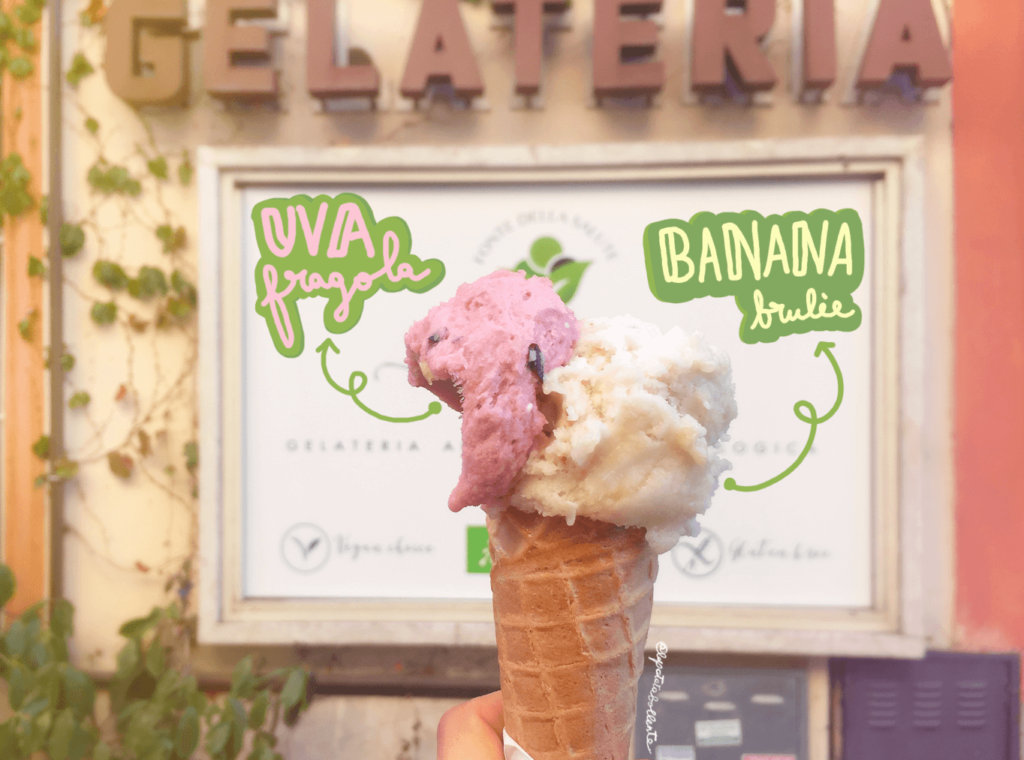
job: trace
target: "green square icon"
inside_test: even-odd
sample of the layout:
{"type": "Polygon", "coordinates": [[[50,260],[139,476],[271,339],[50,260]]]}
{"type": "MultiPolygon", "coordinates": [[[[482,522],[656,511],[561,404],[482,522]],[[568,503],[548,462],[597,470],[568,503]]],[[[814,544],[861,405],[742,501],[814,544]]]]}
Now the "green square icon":
{"type": "Polygon", "coordinates": [[[488,534],[486,526],[468,526],[466,543],[467,551],[467,573],[489,573],[491,569],[491,560],[488,545],[488,534]]]}

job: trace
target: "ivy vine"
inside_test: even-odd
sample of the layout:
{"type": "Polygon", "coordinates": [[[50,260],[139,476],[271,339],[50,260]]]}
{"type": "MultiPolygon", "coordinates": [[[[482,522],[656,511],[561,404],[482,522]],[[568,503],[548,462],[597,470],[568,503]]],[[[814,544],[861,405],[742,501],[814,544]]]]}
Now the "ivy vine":
{"type": "MultiPolygon", "coordinates": [[[[67,641],[72,633],[73,609],[64,599],[34,606],[0,630],[0,679],[6,681],[13,716],[0,725],[0,757],[21,760],[43,751],[52,760],[183,760],[202,750],[213,760],[234,760],[246,744],[249,760],[277,760],[275,730],[279,721],[292,722],[308,702],[309,675],[300,669],[260,672],[250,657],[235,666],[229,693],[214,701],[203,694],[190,670],[188,654],[194,641],[196,624],[192,601],[194,555],[198,548],[197,508],[199,457],[193,404],[197,353],[196,313],[198,296],[187,228],[163,199],[166,190],[190,186],[195,172],[188,148],[160,149],[147,126],[148,141],[126,148],[115,126],[108,129],[76,99],[71,100],[71,120],[95,157],[84,178],[88,191],[76,218],[65,220],[45,257],[29,257],[26,278],[47,279],[52,255],[63,257],[68,314],[86,313],[104,340],[121,338],[127,362],[123,380],[111,388],[87,387],[75,375],[81,364],[66,346],[44,347],[44,363],[58,361],[65,375],[67,413],[92,432],[57,459],[46,434],[31,444],[33,454],[48,465],[35,484],[42,489],[63,481],[83,495],[79,476],[85,468],[104,467],[128,488],[140,477],[166,495],[171,509],[182,509],[189,518],[189,552],[153,568],[140,561],[123,566],[105,554],[106,561],[124,572],[162,575],[174,601],[120,627],[123,642],[110,688],[114,726],[101,726],[94,711],[95,682],[68,661],[67,641]],[[141,354],[152,357],[154,382],[143,389],[136,377],[141,354]],[[172,422],[184,413],[189,417],[185,438],[172,445],[172,422]],[[178,364],[161,360],[164,345],[185,356],[178,364]],[[148,243],[139,243],[139,230],[148,230],[148,243]],[[119,215],[120,224],[110,225],[111,214],[119,215]]],[[[38,26],[46,0],[25,0],[9,13],[0,12],[0,71],[10,72],[16,84],[34,73],[38,26]]],[[[37,210],[45,225],[49,211],[48,198],[33,196],[30,170],[17,152],[0,156],[0,224],[37,210]]],[[[97,70],[85,52],[78,51],[63,76],[73,92],[97,70]]],[[[33,342],[41,329],[41,315],[33,309],[16,323],[21,337],[33,342]]],[[[79,19],[86,29],[100,22],[106,11],[103,0],[89,0],[79,19]]],[[[7,568],[0,564],[0,611],[13,593],[14,580],[7,568]]],[[[70,524],[67,530],[97,555],[103,554],[70,524]]],[[[109,377],[109,359],[96,355],[90,363],[103,362],[109,377]]]]}

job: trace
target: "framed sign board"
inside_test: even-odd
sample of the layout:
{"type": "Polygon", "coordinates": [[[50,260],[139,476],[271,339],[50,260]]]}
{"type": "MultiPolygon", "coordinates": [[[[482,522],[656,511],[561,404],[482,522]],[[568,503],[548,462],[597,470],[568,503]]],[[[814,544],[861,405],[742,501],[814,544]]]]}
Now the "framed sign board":
{"type": "Polygon", "coordinates": [[[651,637],[675,648],[916,657],[923,651],[917,445],[906,439],[923,413],[913,389],[921,383],[922,177],[917,141],[885,138],[828,141],[582,146],[568,148],[204,149],[200,152],[202,276],[208,294],[201,303],[202,554],[200,637],[207,642],[418,643],[490,645],[494,643],[483,512],[473,507],[453,515],[445,506],[460,469],[459,416],[449,408],[427,416],[430,393],[407,386],[403,336],[408,326],[466,282],[502,267],[551,274],[577,317],[629,314],[662,326],[700,332],[731,356],[739,413],[722,448],[736,483],[761,483],[786,470],[809,447],[800,467],[767,489],[717,491],[699,534],[661,556],[651,637]],[[707,297],[674,304],[655,299],[645,268],[643,230],[657,221],[750,210],[765,216],[853,209],[864,227],[864,276],[853,295],[863,315],[858,329],[789,335],[769,343],[744,343],[740,337],[741,314],[733,298],[707,297]],[[273,339],[273,321],[257,312],[260,253],[252,209],[267,199],[357,194],[378,221],[397,216],[409,226],[412,256],[444,262],[444,279],[425,292],[381,292],[366,300],[357,323],[342,333],[328,333],[324,297],[296,301],[304,341],[301,353],[285,357],[273,339]],[[800,400],[838,410],[808,443],[808,425],[793,414],[800,400]],[[344,392],[361,372],[357,399],[344,392]],[[834,363],[815,348],[828,340],[834,363]]]}

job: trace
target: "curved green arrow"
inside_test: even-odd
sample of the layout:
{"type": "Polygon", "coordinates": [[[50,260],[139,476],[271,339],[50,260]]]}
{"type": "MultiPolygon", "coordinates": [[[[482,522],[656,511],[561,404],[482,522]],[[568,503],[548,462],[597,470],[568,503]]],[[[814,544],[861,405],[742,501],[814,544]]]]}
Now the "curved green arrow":
{"type": "Polygon", "coordinates": [[[406,423],[419,421],[436,414],[440,413],[443,407],[439,402],[435,401],[428,404],[428,411],[418,416],[400,418],[383,415],[369,408],[358,398],[358,394],[364,390],[367,384],[367,375],[360,371],[355,371],[350,374],[349,381],[349,386],[347,390],[336,383],[330,375],[327,365],[327,353],[328,349],[337,354],[339,350],[329,337],[315,350],[322,355],[322,371],[329,384],[337,391],[351,397],[358,407],[370,415],[383,421],[397,423],[406,423]]]}
{"type": "Polygon", "coordinates": [[[814,406],[807,400],[798,401],[794,406],[794,412],[797,418],[811,426],[806,444],[796,459],[788,468],[778,475],[762,483],[751,486],[738,486],[734,478],[727,478],[723,484],[724,489],[732,491],[749,492],[761,490],[770,486],[782,480],[798,468],[810,451],[814,441],[818,425],[830,420],[840,407],[844,393],[844,383],[841,371],[837,362],[830,349],[834,348],[836,344],[822,341],[818,343],[815,353],[815,357],[819,357],[823,351],[829,360],[835,372],[837,379],[837,397],[831,409],[823,417],[818,417],[814,406]],[[806,409],[806,414],[800,410],[802,406],[806,409]]]}

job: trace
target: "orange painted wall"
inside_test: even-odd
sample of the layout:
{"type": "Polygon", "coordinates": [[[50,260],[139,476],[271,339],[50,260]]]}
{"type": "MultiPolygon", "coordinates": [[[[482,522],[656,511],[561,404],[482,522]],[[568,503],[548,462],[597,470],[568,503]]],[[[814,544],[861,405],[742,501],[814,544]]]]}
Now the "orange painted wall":
{"type": "Polygon", "coordinates": [[[955,413],[957,594],[956,599],[957,646],[975,650],[1024,648],[1024,130],[1024,5],[1018,0],[955,3],[953,21],[953,90],[957,300],[955,413]]]}
{"type": "MultiPolygon", "coordinates": [[[[2,406],[5,415],[2,446],[3,464],[2,504],[4,531],[1,556],[17,576],[18,589],[7,610],[15,613],[47,596],[48,535],[46,490],[34,487],[34,479],[45,471],[44,463],[31,452],[31,446],[44,432],[46,395],[44,361],[45,331],[43,285],[40,279],[28,277],[29,257],[44,258],[44,229],[38,210],[32,209],[20,217],[6,220],[3,263],[4,303],[5,379],[2,406]],[[17,324],[33,312],[29,340],[23,339],[17,324]]],[[[0,138],[4,154],[18,152],[32,176],[29,192],[37,198],[43,189],[43,96],[39,51],[30,56],[36,70],[30,77],[16,82],[8,71],[3,74],[2,131],[0,138]]],[[[14,0],[2,0],[5,11],[12,12],[14,0]]],[[[34,28],[38,39],[41,26],[34,28]]]]}

